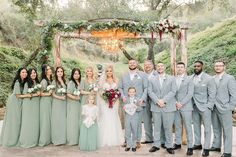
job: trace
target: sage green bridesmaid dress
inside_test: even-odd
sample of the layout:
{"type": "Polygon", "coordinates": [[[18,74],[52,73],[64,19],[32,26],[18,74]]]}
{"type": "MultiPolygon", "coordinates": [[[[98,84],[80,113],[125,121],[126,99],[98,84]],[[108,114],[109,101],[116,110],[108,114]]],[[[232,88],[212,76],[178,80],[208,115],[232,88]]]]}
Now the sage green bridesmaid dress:
{"type": "MultiPolygon", "coordinates": [[[[40,129],[39,144],[37,145],[41,146],[45,146],[50,144],[51,142],[51,121],[52,103],[52,96],[42,96],[40,100],[40,129]]],[[[46,93],[47,86],[49,85],[45,79],[43,79],[40,84],[42,85],[42,91],[46,93]]]]}
{"type": "MultiPolygon", "coordinates": [[[[90,84],[90,83],[87,82],[87,80],[82,80],[81,83],[81,90],[83,90],[87,92],[90,92],[89,88],[90,84]]],[[[82,106],[87,103],[87,95],[82,95],[81,98],[81,104],[82,106]]],[[[91,84],[96,83],[96,81],[92,82],[91,84]]]]}
{"type": "MultiPolygon", "coordinates": [[[[81,104],[80,100],[73,100],[67,97],[67,144],[70,145],[78,145],[79,141],[79,132],[80,128],[81,114],[81,104]]],[[[68,93],[73,95],[74,92],[80,90],[80,87],[76,87],[75,83],[72,81],[70,81],[67,86],[67,93],[68,93]]]]}
{"type": "Polygon", "coordinates": [[[20,88],[20,84],[19,81],[16,81],[14,85],[13,93],[9,96],[6,105],[6,112],[4,118],[1,134],[0,143],[3,147],[14,147],[18,145],[19,135],[20,135],[21,121],[21,111],[22,99],[15,96],[18,94],[22,94],[23,92],[23,88],[20,88]]]}
{"type": "MultiPolygon", "coordinates": [[[[20,147],[27,148],[34,147],[38,145],[39,133],[39,105],[40,97],[38,96],[36,97],[29,98],[25,98],[23,99],[22,108],[22,123],[21,128],[19,141],[20,147]]],[[[28,85],[26,82],[24,89],[23,94],[27,94],[28,89],[28,85]]]]}
{"type": "MultiPolygon", "coordinates": [[[[55,98],[53,98],[52,103],[52,111],[51,128],[51,133],[52,143],[55,145],[59,145],[66,144],[66,121],[67,109],[66,100],[62,100],[55,98]]],[[[61,96],[61,94],[56,91],[59,89],[59,88],[55,81],[53,81],[52,84],[55,85],[55,94],[59,96],[61,96]]],[[[62,87],[66,89],[66,86],[65,85],[62,87]]]]}

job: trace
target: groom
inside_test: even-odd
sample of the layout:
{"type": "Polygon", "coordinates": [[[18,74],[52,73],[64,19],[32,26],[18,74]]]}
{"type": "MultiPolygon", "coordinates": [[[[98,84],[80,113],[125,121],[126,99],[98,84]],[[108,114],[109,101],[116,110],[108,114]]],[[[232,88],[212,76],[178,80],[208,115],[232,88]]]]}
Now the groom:
{"type": "Polygon", "coordinates": [[[139,104],[144,107],[141,108],[141,112],[138,113],[138,119],[137,119],[139,127],[138,126],[137,137],[137,148],[140,148],[141,146],[140,142],[141,140],[142,131],[141,126],[143,111],[147,97],[147,93],[148,81],[147,77],[145,73],[138,70],[137,67],[137,62],[135,59],[131,59],[128,63],[129,68],[129,72],[124,75],[121,79],[119,83],[119,91],[121,92],[121,96],[123,103],[126,103],[127,101],[128,94],[128,90],[130,87],[134,87],[137,90],[136,95],[136,96],[139,100],[139,104]]]}

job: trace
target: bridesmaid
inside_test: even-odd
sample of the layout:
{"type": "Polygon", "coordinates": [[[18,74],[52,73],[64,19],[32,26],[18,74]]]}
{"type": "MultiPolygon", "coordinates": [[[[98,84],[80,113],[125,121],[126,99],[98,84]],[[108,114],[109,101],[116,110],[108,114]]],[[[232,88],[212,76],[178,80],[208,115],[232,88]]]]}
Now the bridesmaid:
{"type": "Polygon", "coordinates": [[[22,124],[20,134],[19,143],[21,147],[26,148],[34,147],[38,145],[39,133],[39,104],[41,87],[38,87],[39,83],[38,77],[36,69],[32,69],[34,68],[28,70],[28,79],[26,84],[25,84],[23,93],[25,94],[30,93],[30,97],[26,98],[23,99],[22,108],[22,124]],[[35,89],[32,91],[30,90],[35,89]]]}
{"type": "Polygon", "coordinates": [[[96,82],[96,81],[93,68],[90,65],[88,68],[87,66],[85,73],[86,77],[85,79],[81,81],[81,94],[83,95],[82,98],[81,103],[83,106],[86,102],[88,94],[89,95],[93,93],[93,92],[89,90],[90,85],[97,83],[96,82]]]}
{"type": "Polygon", "coordinates": [[[61,67],[57,67],[55,73],[55,82],[54,80],[52,84],[55,85],[55,89],[53,93],[52,92],[53,97],[52,104],[52,115],[51,128],[52,126],[51,133],[52,143],[55,145],[59,145],[66,144],[66,108],[67,110],[66,103],[66,82],[65,78],[64,69],[61,67]]]}
{"type": "Polygon", "coordinates": [[[52,103],[52,96],[51,98],[52,93],[52,89],[49,89],[50,86],[52,82],[52,70],[50,66],[44,65],[42,67],[42,72],[41,79],[42,77],[41,84],[42,88],[41,92],[40,107],[40,133],[39,142],[39,146],[45,146],[50,144],[51,142],[51,113],[52,111],[51,107],[52,103]]]}
{"type": "Polygon", "coordinates": [[[26,81],[27,73],[27,69],[25,68],[19,68],[17,72],[13,82],[11,88],[13,91],[11,95],[8,98],[6,106],[6,112],[4,118],[1,134],[0,143],[3,147],[13,147],[18,145],[19,135],[20,135],[21,119],[21,112],[22,98],[29,97],[31,96],[28,94],[24,95],[23,93],[23,89],[26,81]]]}
{"type": "Polygon", "coordinates": [[[80,124],[81,118],[81,112],[80,93],[80,87],[81,77],[81,73],[80,69],[74,68],[72,71],[70,81],[68,84],[67,89],[67,141],[68,145],[78,145],[80,124]]]}

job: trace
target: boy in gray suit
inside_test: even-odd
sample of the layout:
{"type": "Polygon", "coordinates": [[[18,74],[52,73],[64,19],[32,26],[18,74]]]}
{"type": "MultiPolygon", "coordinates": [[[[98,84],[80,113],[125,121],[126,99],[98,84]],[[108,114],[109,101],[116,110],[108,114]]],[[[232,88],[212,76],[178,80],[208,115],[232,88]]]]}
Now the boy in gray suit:
{"type": "Polygon", "coordinates": [[[213,78],[209,75],[204,72],[203,71],[203,62],[201,61],[195,61],[194,66],[194,73],[192,76],[194,84],[193,105],[194,108],[193,113],[194,136],[194,142],[193,150],[200,150],[202,149],[201,140],[201,121],[203,122],[204,130],[204,144],[203,148],[202,156],[209,156],[209,152],[211,140],[211,112],[212,112],[215,100],[216,91],[216,87],[213,78]]]}
{"type": "Polygon", "coordinates": [[[142,110],[140,105],[139,105],[137,97],[135,97],[136,93],[136,89],[133,87],[129,87],[128,91],[128,95],[126,103],[123,108],[125,111],[125,140],[127,141],[127,145],[125,149],[125,151],[129,151],[130,149],[131,148],[134,153],[136,150],[137,133],[138,129],[138,116],[140,111],[142,110]]]}
{"type": "Polygon", "coordinates": [[[188,75],[187,77],[186,72],[185,63],[181,62],[178,62],[176,67],[177,71],[176,82],[177,86],[176,101],[176,107],[177,111],[175,114],[175,123],[174,121],[175,127],[175,140],[174,149],[179,149],[181,148],[182,138],[182,120],[186,129],[187,135],[187,143],[188,149],[186,154],[189,155],[193,155],[193,140],[192,121],[192,113],[193,109],[192,100],[194,89],[194,85],[192,80],[188,75]]]}
{"type": "Polygon", "coordinates": [[[169,154],[174,154],[173,146],[172,127],[174,122],[174,118],[176,109],[175,105],[176,101],[175,97],[176,91],[177,90],[175,78],[172,76],[165,74],[165,68],[164,64],[159,62],[157,65],[157,70],[158,74],[156,77],[152,77],[149,81],[148,92],[148,94],[151,99],[151,109],[153,117],[154,125],[154,143],[153,147],[148,151],[150,152],[154,152],[160,149],[161,143],[161,129],[163,123],[165,137],[166,141],[165,142],[166,149],[169,154]]]}
{"type": "Polygon", "coordinates": [[[120,80],[118,88],[121,94],[121,97],[123,101],[123,103],[126,103],[128,95],[128,88],[131,87],[135,87],[136,91],[136,96],[138,99],[139,104],[141,104],[141,110],[138,114],[138,122],[137,141],[137,148],[140,148],[141,146],[141,142],[140,144],[141,139],[142,131],[141,125],[143,112],[143,108],[144,108],[147,97],[147,93],[148,81],[146,74],[143,72],[138,70],[137,67],[137,61],[133,59],[132,59],[128,61],[129,68],[129,72],[124,75],[120,80]]]}
{"type": "Polygon", "coordinates": [[[221,151],[221,147],[222,131],[223,129],[224,150],[224,152],[221,157],[231,157],[232,149],[232,138],[233,140],[232,133],[232,111],[234,110],[236,103],[236,84],[235,80],[233,76],[226,73],[225,70],[225,63],[222,61],[216,61],[214,65],[214,69],[216,74],[214,77],[214,80],[216,84],[217,88],[216,95],[216,99],[213,111],[212,121],[214,136],[213,144],[211,149],[209,150],[214,151],[221,151]]]}

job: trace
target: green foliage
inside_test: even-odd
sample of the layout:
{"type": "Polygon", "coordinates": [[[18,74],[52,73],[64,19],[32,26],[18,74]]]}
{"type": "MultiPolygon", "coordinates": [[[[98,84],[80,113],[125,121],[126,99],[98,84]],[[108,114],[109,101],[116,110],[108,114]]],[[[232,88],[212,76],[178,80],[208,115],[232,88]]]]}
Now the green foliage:
{"type": "MultiPolygon", "coordinates": [[[[11,47],[6,47],[0,46],[0,58],[1,62],[0,71],[0,107],[6,104],[6,101],[8,96],[11,91],[11,84],[15,76],[15,74],[17,70],[22,64],[27,57],[28,53],[24,52],[22,49],[11,47]]],[[[71,77],[70,76],[71,70],[74,68],[80,68],[83,74],[85,67],[80,62],[70,59],[63,59],[62,62],[62,66],[64,67],[67,78],[71,77]]],[[[38,73],[40,74],[41,64],[36,60],[31,63],[30,67],[34,67],[38,69],[38,73]]]]}
{"type": "MultiPolygon", "coordinates": [[[[236,64],[236,17],[229,20],[223,22],[217,25],[212,28],[210,28],[203,32],[195,34],[188,43],[188,72],[189,74],[193,73],[193,65],[194,61],[198,60],[202,60],[205,64],[204,67],[206,72],[212,74],[214,73],[213,69],[213,65],[215,60],[222,59],[226,62],[227,68],[227,72],[228,72],[236,77],[236,70],[235,72],[236,64]]],[[[159,54],[158,54],[156,58],[162,61],[168,66],[166,67],[170,67],[170,62],[171,61],[167,60],[167,55],[169,58],[169,53],[163,52],[159,54]]],[[[177,53],[177,61],[179,61],[180,55],[181,54],[177,53]]]]}
{"type": "Polygon", "coordinates": [[[0,93],[0,106],[1,106],[6,103],[6,99],[8,95],[11,90],[10,88],[11,84],[12,81],[15,76],[15,73],[23,61],[24,61],[26,53],[23,50],[11,47],[0,47],[0,58],[1,62],[0,71],[0,93]]]}
{"type": "Polygon", "coordinates": [[[136,52],[138,53],[135,53],[135,57],[136,59],[139,63],[143,63],[146,58],[147,54],[147,49],[143,48],[144,49],[140,49],[136,52]]]}

